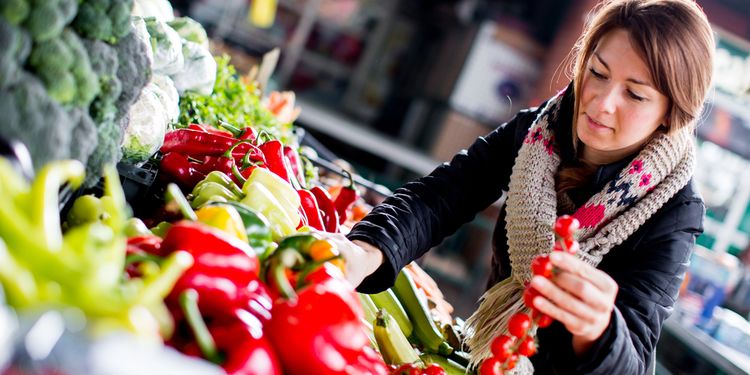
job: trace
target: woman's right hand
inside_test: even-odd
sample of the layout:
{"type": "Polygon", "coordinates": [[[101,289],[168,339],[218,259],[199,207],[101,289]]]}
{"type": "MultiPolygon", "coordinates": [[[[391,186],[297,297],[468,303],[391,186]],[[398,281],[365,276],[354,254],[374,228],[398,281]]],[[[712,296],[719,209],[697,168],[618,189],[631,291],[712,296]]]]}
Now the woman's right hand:
{"type": "Polygon", "coordinates": [[[368,276],[378,269],[383,262],[383,254],[378,248],[368,243],[359,240],[351,241],[342,234],[322,233],[327,240],[333,243],[340,252],[345,261],[346,267],[345,275],[347,279],[355,288],[368,276]]]}

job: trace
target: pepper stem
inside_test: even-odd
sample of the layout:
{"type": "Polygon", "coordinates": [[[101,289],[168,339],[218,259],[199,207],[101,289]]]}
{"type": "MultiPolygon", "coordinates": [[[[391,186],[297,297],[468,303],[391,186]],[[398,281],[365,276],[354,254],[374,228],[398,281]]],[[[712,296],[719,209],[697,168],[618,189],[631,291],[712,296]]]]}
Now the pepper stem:
{"type": "Polygon", "coordinates": [[[252,142],[249,140],[240,140],[232,145],[229,149],[227,149],[222,156],[228,158],[233,158],[233,152],[238,146],[242,144],[247,143],[252,145],[252,142]]]}
{"type": "Polygon", "coordinates": [[[219,127],[232,133],[233,137],[239,137],[243,132],[242,130],[224,121],[219,121],[218,127],[219,125],[219,127]]]}
{"type": "Polygon", "coordinates": [[[258,132],[256,140],[260,141],[259,144],[261,144],[271,140],[275,140],[277,138],[272,135],[267,131],[267,130],[263,129],[258,132]]]}
{"type": "Polygon", "coordinates": [[[167,187],[166,194],[166,198],[168,202],[174,202],[184,217],[192,221],[197,221],[198,218],[187,199],[185,197],[182,192],[176,184],[170,183],[167,187]]]}
{"type": "Polygon", "coordinates": [[[296,299],[297,295],[295,290],[287,278],[285,271],[300,263],[304,262],[302,255],[296,250],[290,248],[286,248],[276,253],[271,261],[270,270],[271,274],[270,276],[275,283],[281,295],[286,299],[296,299]]]}
{"type": "Polygon", "coordinates": [[[232,168],[232,173],[235,178],[240,182],[240,185],[244,185],[246,181],[246,179],[241,173],[239,169],[236,164],[233,163],[232,168]]]}
{"type": "Polygon", "coordinates": [[[179,302],[188,323],[196,339],[198,345],[204,357],[208,360],[217,364],[221,364],[221,359],[214,340],[209,331],[200,313],[198,305],[198,294],[196,290],[192,289],[187,289],[179,295],[179,302]]]}
{"type": "Polygon", "coordinates": [[[353,176],[351,172],[345,169],[342,169],[342,172],[349,181],[349,183],[346,187],[350,189],[355,189],[355,185],[353,176]]]}

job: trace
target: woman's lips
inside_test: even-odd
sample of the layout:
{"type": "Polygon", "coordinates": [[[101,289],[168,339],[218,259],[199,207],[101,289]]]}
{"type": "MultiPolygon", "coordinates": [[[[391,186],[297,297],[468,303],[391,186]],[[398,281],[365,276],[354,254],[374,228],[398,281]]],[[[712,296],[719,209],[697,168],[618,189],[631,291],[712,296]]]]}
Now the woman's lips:
{"type": "Polygon", "coordinates": [[[597,131],[611,131],[612,129],[593,120],[590,116],[586,115],[585,114],[587,121],[588,125],[592,130],[597,131]]]}

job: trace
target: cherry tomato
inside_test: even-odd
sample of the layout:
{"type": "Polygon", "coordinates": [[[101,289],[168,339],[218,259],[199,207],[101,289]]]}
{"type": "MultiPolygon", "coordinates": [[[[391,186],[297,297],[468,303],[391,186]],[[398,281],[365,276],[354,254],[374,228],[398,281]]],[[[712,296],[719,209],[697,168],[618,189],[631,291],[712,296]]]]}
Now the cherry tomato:
{"type": "Polygon", "coordinates": [[[534,258],[531,264],[532,271],[534,275],[539,275],[548,278],[552,277],[553,273],[554,267],[551,263],[548,255],[541,255],[534,258]]]}
{"type": "Polygon", "coordinates": [[[500,360],[504,361],[513,354],[513,349],[512,347],[515,342],[514,338],[507,335],[496,336],[493,340],[491,344],[491,350],[492,354],[500,360]]]}
{"type": "Polygon", "coordinates": [[[553,251],[565,251],[571,255],[575,255],[580,248],[580,244],[576,241],[571,241],[571,245],[569,246],[566,245],[564,249],[561,244],[560,241],[556,241],[553,247],[553,251]]]}
{"type": "Polygon", "coordinates": [[[555,221],[554,228],[554,232],[560,237],[565,239],[569,238],[573,238],[573,236],[580,226],[578,220],[569,215],[562,215],[555,221]]]}
{"type": "Polygon", "coordinates": [[[503,375],[502,365],[502,361],[495,357],[491,357],[484,360],[479,369],[479,375],[503,375]]]}
{"type": "Polygon", "coordinates": [[[535,354],[537,350],[537,346],[533,336],[527,336],[519,345],[518,349],[518,353],[525,356],[529,357],[535,354]]]}
{"type": "Polygon", "coordinates": [[[406,363],[401,365],[391,374],[394,375],[421,375],[421,370],[417,365],[410,363],[406,363]]]}
{"type": "Polygon", "coordinates": [[[541,328],[545,328],[552,324],[555,320],[553,319],[547,315],[542,313],[537,310],[532,310],[532,320],[541,328]]]}
{"type": "Polygon", "coordinates": [[[524,291],[523,295],[523,299],[526,306],[533,310],[535,309],[534,305],[533,304],[533,299],[538,296],[540,296],[540,294],[537,290],[532,287],[527,287],[524,291]]]}
{"type": "Polygon", "coordinates": [[[532,322],[530,317],[526,314],[521,312],[516,312],[518,313],[513,314],[508,322],[508,330],[512,336],[519,338],[524,337],[531,326],[532,322]]]}
{"type": "Polygon", "coordinates": [[[434,363],[427,365],[423,371],[422,370],[422,375],[446,375],[446,371],[439,365],[435,363],[434,363]]]}

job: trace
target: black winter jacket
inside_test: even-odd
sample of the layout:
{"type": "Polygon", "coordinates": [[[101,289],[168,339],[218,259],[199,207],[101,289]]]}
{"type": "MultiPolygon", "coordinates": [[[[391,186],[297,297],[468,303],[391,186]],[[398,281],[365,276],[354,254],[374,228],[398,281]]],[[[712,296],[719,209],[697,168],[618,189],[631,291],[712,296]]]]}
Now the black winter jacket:
{"type": "MultiPolygon", "coordinates": [[[[572,349],[572,337],[559,322],[538,332],[539,352],[531,358],[538,374],[642,374],[649,367],[663,322],[671,313],[697,237],[703,231],[704,204],[690,182],[622,244],[612,249],[598,266],[618,283],[619,289],[610,324],[602,336],[584,356],[577,358],[572,349]]],[[[530,126],[541,107],[523,111],[485,137],[480,137],[469,149],[458,154],[449,162],[438,167],[429,175],[401,187],[352,229],[347,238],[372,243],[383,252],[385,263],[358,287],[361,292],[374,293],[392,286],[398,270],[437,244],[498,199],[507,190],[514,161],[530,126]]],[[[503,208],[500,213],[493,236],[493,263],[488,287],[510,275],[510,266],[503,208]]],[[[632,158],[598,168],[589,189],[576,190],[571,196],[579,206],[614,177],[632,158]]],[[[561,119],[572,119],[573,97],[569,88],[562,106],[561,119]]],[[[563,162],[574,157],[572,142],[558,146],[563,162]]],[[[557,140],[571,139],[569,123],[558,126],[557,140]]]]}

